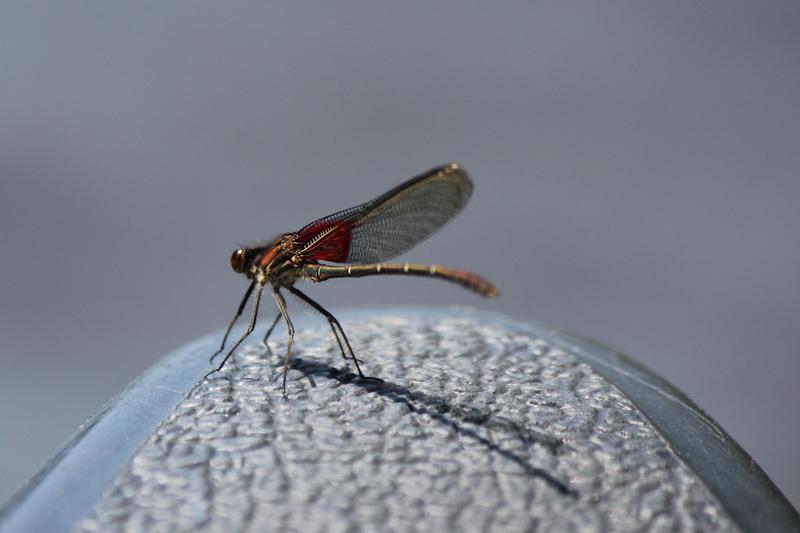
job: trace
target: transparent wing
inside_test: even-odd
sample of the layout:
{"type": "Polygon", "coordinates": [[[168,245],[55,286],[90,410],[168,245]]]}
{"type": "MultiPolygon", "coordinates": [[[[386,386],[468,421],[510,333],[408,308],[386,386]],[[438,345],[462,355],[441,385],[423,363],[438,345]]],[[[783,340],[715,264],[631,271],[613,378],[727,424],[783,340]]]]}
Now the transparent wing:
{"type": "Polygon", "coordinates": [[[324,217],[302,228],[296,235],[296,241],[300,246],[302,255],[312,261],[326,261],[344,263],[367,263],[385,261],[403,253],[431,235],[456,215],[468,203],[473,187],[470,179],[462,168],[453,163],[437,167],[411,179],[370,202],[324,217]]]}

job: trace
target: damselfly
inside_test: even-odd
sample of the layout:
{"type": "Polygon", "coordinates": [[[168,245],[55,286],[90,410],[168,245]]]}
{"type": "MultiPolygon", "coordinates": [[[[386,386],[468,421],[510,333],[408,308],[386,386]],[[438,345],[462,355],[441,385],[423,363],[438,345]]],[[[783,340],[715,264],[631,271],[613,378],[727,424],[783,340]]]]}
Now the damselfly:
{"type": "Polygon", "coordinates": [[[297,288],[294,284],[300,280],[319,282],[335,278],[381,275],[408,275],[434,277],[454,282],[485,297],[495,297],[499,291],[491,282],[473,273],[441,266],[383,262],[401,254],[425,239],[453,218],[468,202],[473,189],[472,181],[459,165],[451,163],[430,170],[409,180],[372,201],[333,214],[312,222],[296,232],[283,234],[273,241],[255,247],[239,247],[231,256],[231,266],[235,272],[244,274],[251,281],[238,308],[225,333],[219,350],[211,356],[210,362],[224,350],[230,333],[254,293],[255,299],[247,328],[226,354],[220,364],[205,377],[221,370],[238,347],[254,330],[264,290],[268,285],[279,310],[264,338],[264,344],[282,317],[288,329],[288,342],[284,363],[282,389],[286,394],[286,376],[294,338],[294,330],[282,291],[286,290],[315,309],[327,319],[343,357],[352,361],[360,377],[365,377],[343,328],[332,314],[297,288]]]}

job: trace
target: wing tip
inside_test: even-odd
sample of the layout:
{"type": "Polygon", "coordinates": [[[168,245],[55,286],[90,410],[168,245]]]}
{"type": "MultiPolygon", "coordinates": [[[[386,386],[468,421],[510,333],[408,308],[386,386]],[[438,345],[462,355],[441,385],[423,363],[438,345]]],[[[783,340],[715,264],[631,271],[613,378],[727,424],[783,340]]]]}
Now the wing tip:
{"type": "Polygon", "coordinates": [[[474,188],[474,185],[471,178],[464,167],[464,166],[457,162],[451,161],[433,169],[433,172],[440,176],[446,176],[454,174],[461,178],[460,185],[462,192],[462,208],[471,196],[474,188]]]}
{"type": "Polygon", "coordinates": [[[463,174],[466,174],[464,167],[460,164],[456,162],[448,162],[438,167],[438,172],[444,174],[448,174],[452,173],[459,172],[463,174]]]}

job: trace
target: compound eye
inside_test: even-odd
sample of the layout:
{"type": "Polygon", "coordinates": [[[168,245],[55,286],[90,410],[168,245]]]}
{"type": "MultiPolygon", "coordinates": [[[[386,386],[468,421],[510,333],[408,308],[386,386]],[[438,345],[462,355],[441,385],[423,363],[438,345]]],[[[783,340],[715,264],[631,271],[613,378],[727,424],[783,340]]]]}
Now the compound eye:
{"type": "Polygon", "coordinates": [[[245,268],[245,260],[246,250],[243,248],[238,248],[231,256],[230,262],[233,270],[238,273],[243,273],[245,268]]]}

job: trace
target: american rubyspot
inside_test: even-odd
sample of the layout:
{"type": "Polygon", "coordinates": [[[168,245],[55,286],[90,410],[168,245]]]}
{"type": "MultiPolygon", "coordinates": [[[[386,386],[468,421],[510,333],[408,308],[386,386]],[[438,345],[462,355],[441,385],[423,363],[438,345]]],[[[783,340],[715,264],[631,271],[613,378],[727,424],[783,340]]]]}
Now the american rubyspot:
{"type": "Polygon", "coordinates": [[[294,337],[294,330],[281,289],[286,290],[308,304],[328,320],[343,358],[352,360],[360,377],[364,377],[349,341],[337,318],[293,285],[299,280],[322,281],[335,278],[380,275],[409,275],[435,277],[454,282],[485,297],[497,296],[498,290],[491,282],[473,273],[436,265],[382,263],[413,247],[443,226],[465,206],[471,196],[473,185],[467,174],[458,164],[450,163],[430,170],[409,180],[371,201],[316,220],[296,232],[283,234],[272,242],[249,248],[241,247],[234,251],[230,259],[233,270],[246,275],[251,281],[238,308],[225,333],[219,350],[211,356],[210,363],[223,351],[232,329],[244,310],[251,296],[255,291],[255,301],[247,329],[226,354],[221,363],[204,377],[221,370],[237,348],[254,331],[264,287],[270,285],[279,311],[264,337],[265,345],[281,316],[288,328],[288,342],[284,364],[282,389],[285,397],[288,365],[294,337]]]}

